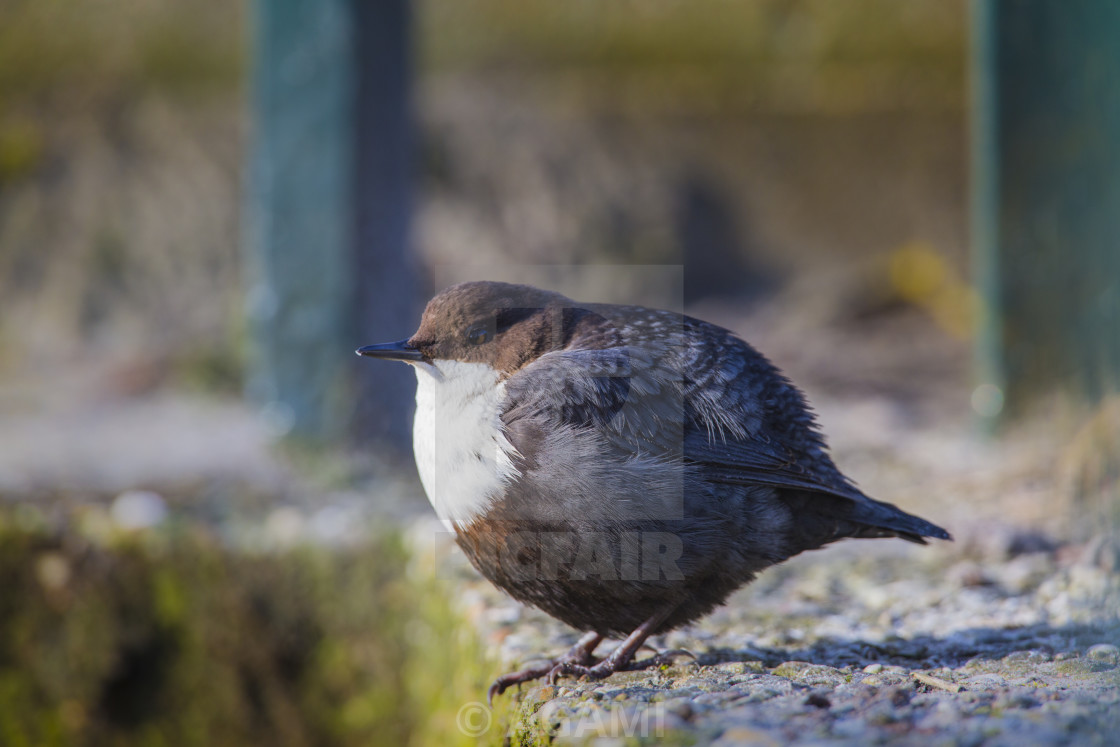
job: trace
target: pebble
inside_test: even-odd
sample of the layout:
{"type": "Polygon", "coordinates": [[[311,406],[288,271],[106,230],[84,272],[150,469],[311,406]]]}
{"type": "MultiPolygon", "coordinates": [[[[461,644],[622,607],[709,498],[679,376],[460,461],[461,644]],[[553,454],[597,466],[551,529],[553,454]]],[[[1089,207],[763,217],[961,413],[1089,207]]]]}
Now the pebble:
{"type": "Polygon", "coordinates": [[[1004,677],[994,674],[982,674],[967,678],[963,683],[967,688],[976,689],[990,690],[1007,686],[1007,681],[1004,677]]]}
{"type": "Polygon", "coordinates": [[[1092,646],[1086,651],[1086,657],[1093,661],[1115,665],[1120,662],[1120,648],[1111,644],[1100,643],[1092,646]]]}
{"type": "Polygon", "coordinates": [[[1051,657],[1047,652],[1039,650],[1022,650],[1013,652],[1005,657],[1004,660],[1009,663],[1031,664],[1048,661],[1051,657]]]}
{"type": "Polygon", "coordinates": [[[873,686],[887,686],[903,684],[908,678],[903,675],[885,670],[876,674],[868,675],[861,680],[861,684],[873,686]]]}
{"type": "Polygon", "coordinates": [[[784,742],[784,738],[780,735],[748,727],[736,726],[724,730],[718,739],[711,743],[712,747],[730,747],[744,745],[777,745],[784,742]]]}

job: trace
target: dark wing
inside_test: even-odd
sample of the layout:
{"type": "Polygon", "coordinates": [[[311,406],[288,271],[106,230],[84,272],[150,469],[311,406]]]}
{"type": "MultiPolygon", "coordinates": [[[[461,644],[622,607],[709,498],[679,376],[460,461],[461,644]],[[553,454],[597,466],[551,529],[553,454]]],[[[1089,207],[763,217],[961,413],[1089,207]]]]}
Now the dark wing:
{"type": "Polygon", "coordinates": [[[731,333],[703,322],[695,322],[682,347],[683,356],[694,362],[686,369],[691,373],[684,392],[691,411],[685,427],[685,460],[704,465],[707,480],[734,484],[761,484],[779,488],[793,488],[829,494],[858,501],[867,499],[835,466],[803,394],[769,360],[731,333]],[[740,415],[734,424],[725,423],[729,411],[740,415]]]}
{"type": "Polygon", "coordinates": [[[693,415],[686,421],[684,461],[703,466],[704,479],[713,482],[748,485],[767,485],[784,491],[791,503],[805,510],[854,525],[849,536],[896,536],[923,544],[922,536],[950,539],[943,529],[887,503],[867,497],[835,466],[802,393],[762,355],[728,331],[696,321],[683,349],[705,365],[692,365],[689,370],[696,372],[686,391],[686,401],[692,404],[693,415]],[[740,430],[714,428],[727,409],[745,415],[740,430]],[[838,502],[827,497],[845,499],[838,502]]]}
{"type": "MultiPolygon", "coordinates": [[[[702,468],[696,471],[706,482],[768,487],[844,499],[846,519],[897,532],[919,542],[922,535],[948,537],[942,529],[863,494],[834,466],[802,393],[763,356],[727,330],[679,315],[676,327],[667,337],[662,326],[656,344],[632,344],[598,349],[568,349],[549,352],[506,381],[509,406],[502,418],[512,445],[529,461],[533,461],[535,444],[556,428],[592,429],[601,437],[601,443],[619,458],[653,458],[702,468]]],[[[823,498],[822,509],[830,510],[833,502],[823,498]]]]}
{"type": "Polygon", "coordinates": [[[648,456],[703,465],[707,481],[806,489],[854,499],[864,498],[833,465],[800,392],[761,355],[725,330],[688,318],[657,349],[649,345],[623,345],[597,349],[565,349],[547,353],[506,381],[508,409],[503,415],[505,426],[514,431],[515,448],[518,427],[533,422],[537,428],[572,427],[594,429],[618,455],[648,456]]]}

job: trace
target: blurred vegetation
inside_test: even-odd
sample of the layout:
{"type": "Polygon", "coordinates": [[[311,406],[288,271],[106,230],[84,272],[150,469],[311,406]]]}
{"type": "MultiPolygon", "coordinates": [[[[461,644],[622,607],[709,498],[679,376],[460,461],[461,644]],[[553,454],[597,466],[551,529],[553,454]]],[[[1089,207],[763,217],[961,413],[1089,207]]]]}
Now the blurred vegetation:
{"type": "Polygon", "coordinates": [[[0,291],[6,302],[0,328],[0,366],[22,365],[34,369],[77,353],[156,358],[172,379],[181,354],[185,359],[183,379],[206,386],[228,387],[230,376],[240,378],[236,348],[240,312],[237,214],[242,153],[242,85],[245,69],[245,3],[216,1],[134,0],[122,1],[0,0],[0,291]],[[221,352],[222,362],[196,352],[202,347],[221,352]]]}
{"type": "Polygon", "coordinates": [[[155,91],[176,96],[223,93],[238,89],[243,71],[244,3],[203,0],[188,3],[175,0],[1,0],[0,9],[0,99],[5,113],[50,109],[61,111],[93,110],[114,100],[135,98],[155,91]]]}
{"type": "MultiPolygon", "coordinates": [[[[743,302],[813,275],[863,276],[876,293],[919,306],[959,337],[970,312],[948,308],[969,295],[964,283],[945,282],[933,298],[897,292],[885,267],[899,250],[907,274],[940,265],[950,282],[965,276],[965,137],[967,14],[964,0],[660,0],[604,3],[495,0],[427,0],[418,15],[420,58],[419,100],[425,133],[417,244],[429,265],[686,265],[688,285],[743,302]],[[915,245],[936,263],[907,262],[915,245]]],[[[587,295],[599,295],[626,282],[619,272],[587,295]]],[[[704,297],[685,288],[688,302],[704,297]]]]}
{"type": "Polygon", "coordinates": [[[1058,456],[1058,470],[1062,492],[1073,498],[1075,525],[1083,536],[1093,536],[1102,532],[1120,535],[1120,395],[1114,394],[1101,400],[1086,411],[1084,404],[1078,403],[1069,408],[1075,413],[1072,418],[1077,424],[1075,430],[1065,425],[1065,430],[1072,430],[1073,434],[1058,456]]]}
{"type": "Polygon", "coordinates": [[[481,698],[486,680],[484,656],[455,616],[433,575],[410,574],[404,544],[389,533],[349,550],[307,546],[256,554],[230,550],[199,525],[180,524],[169,529],[133,532],[96,530],[95,513],[76,514],[72,530],[51,530],[36,511],[25,508],[0,513],[0,707],[0,744],[9,745],[412,744],[455,744],[463,740],[453,721],[459,703],[481,698]]]}
{"type": "MultiPolygon", "coordinates": [[[[826,243],[837,250],[922,239],[953,253],[956,232],[927,227],[924,217],[958,210],[954,195],[915,216],[903,200],[943,200],[943,181],[956,178],[951,157],[964,99],[965,0],[676,0],[622,1],[421,0],[416,4],[419,68],[418,110],[430,177],[417,215],[420,248],[429,262],[463,261],[444,247],[471,247],[517,261],[675,261],[674,201],[694,183],[729,215],[758,219],[739,248],[746,253],[773,240],[781,251],[826,243]],[[884,168],[861,174],[848,162],[827,160],[862,134],[866,142],[903,138],[894,148],[906,197],[873,192],[884,168]],[[901,113],[922,118],[903,135],[894,122],[845,124],[844,116],[901,113]],[[823,168],[858,178],[855,188],[838,193],[835,178],[804,177],[823,168]],[[480,120],[454,103],[463,90],[495,116],[480,120]],[[820,119],[814,128],[765,117],[791,115],[820,119]],[[541,105],[529,119],[518,119],[526,92],[541,105]],[[602,124],[618,113],[626,116],[622,136],[602,124]],[[500,154],[490,154],[491,131],[503,145],[500,154]],[[790,179],[774,186],[775,163],[790,179]],[[879,211],[859,220],[851,217],[864,208],[879,211]],[[886,224],[888,237],[866,235],[886,224]]],[[[240,185],[244,163],[249,3],[223,0],[0,0],[0,290],[6,310],[0,321],[0,369],[36,370],[89,354],[128,359],[156,375],[151,382],[226,392],[240,388],[243,364],[240,185]]]]}
{"type": "Polygon", "coordinates": [[[607,3],[587,0],[559,3],[510,0],[426,0],[419,15],[423,70],[430,74],[451,71],[484,71],[492,76],[516,70],[519,74],[554,74],[579,80],[581,88],[622,94],[623,102],[648,107],[668,103],[683,114],[732,113],[737,110],[810,111],[817,114],[877,110],[959,110],[962,104],[966,42],[964,0],[843,0],[635,0],[607,3]]]}

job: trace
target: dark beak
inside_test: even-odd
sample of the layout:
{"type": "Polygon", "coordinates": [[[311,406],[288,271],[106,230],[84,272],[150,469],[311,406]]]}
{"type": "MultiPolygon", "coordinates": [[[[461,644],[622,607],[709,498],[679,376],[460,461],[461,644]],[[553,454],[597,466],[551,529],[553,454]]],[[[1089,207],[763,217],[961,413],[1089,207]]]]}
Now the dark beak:
{"type": "Polygon", "coordinates": [[[408,345],[408,340],[371,345],[362,347],[355,351],[360,356],[408,362],[413,361],[422,361],[424,357],[421,351],[408,345]]]}

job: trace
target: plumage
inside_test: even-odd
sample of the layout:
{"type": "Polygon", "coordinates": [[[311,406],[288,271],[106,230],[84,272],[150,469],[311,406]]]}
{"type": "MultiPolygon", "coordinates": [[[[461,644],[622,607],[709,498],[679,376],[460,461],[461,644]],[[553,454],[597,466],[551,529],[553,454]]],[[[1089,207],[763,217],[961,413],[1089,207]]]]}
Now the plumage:
{"type": "Polygon", "coordinates": [[[477,281],[452,287],[430,301],[417,332],[405,342],[359,350],[364,354],[403,359],[416,366],[419,385],[415,451],[426,491],[442,518],[452,520],[458,542],[478,571],[516,599],[538,607],[590,636],[546,671],[524,670],[498,680],[491,692],[541,675],[586,674],[601,677],[627,665],[646,636],[677,627],[704,615],[760,571],[801,552],[848,537],[950,538],[942,528],[865,495],[837,469],[801,392],[762,355],[728,330],[680,314],[631,306],[577,303],[563,296],[527,286],[477,281]],[[611,656],[599,661],[591,653],[601,636],[629,636],[611,656]]]}
{"type": "Polygon", "coordinates": [[[440,519],[452,530],[458,522],[468,521],[486,509],[489,503],[515,472],[512,460],[514,448],[503,432],[498,405],[504,398],[504,386],[495,370],[484,364],[446,360],[417,364],[417,408],[414,420],[414,453],[421,481],[440,519]]]}

